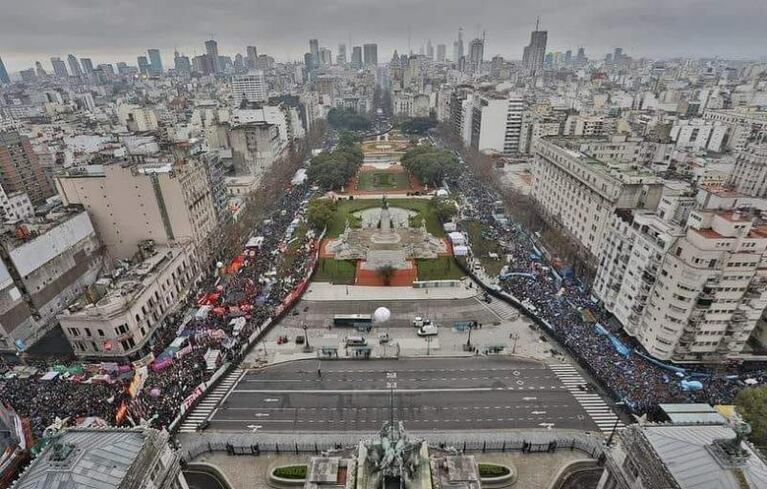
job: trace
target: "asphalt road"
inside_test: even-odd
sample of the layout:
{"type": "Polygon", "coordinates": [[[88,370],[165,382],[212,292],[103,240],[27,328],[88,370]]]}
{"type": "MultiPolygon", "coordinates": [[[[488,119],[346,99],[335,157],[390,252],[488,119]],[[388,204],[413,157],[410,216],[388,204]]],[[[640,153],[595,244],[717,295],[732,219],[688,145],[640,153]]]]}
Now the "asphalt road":
{"type": "Polygon", "coordinates": [[[388,307],[392,312],[392,317],[386,324],[386,328],[411,327],[412,318],[417,316],[428,317],[443,326],[451,326],[454,321],[474,320],[487,324],[498,321],[498,317],[475,297],[459,299],[434,299],[355,301],[309,301],[303,300],[298,303],[291,313],[280,322],[287,327],[297,327],[305,323],[311,328],[326,328],[335,314],[370,314],[378,307],[388,307]]]}
{"type": "Polygon", "coordinates": [[[479,358],[374,360],[370,361],[301,361],[270,367],[244,375],[213,414],[208,431],[320,432],[325,431],[371,431],[379,429],[393,414],[394,419],[403,421],[409,430],[443,430],[542,428],[546,427],[597,430],[597,426],[573,396],[546,365],[528,360],[483,357],[479,358]]]}

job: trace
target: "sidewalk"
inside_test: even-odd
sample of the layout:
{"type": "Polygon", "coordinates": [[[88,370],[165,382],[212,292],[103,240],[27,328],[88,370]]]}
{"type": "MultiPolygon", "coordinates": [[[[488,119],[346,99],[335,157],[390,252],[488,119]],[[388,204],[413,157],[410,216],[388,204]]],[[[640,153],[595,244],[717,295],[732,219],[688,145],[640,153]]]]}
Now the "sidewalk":
{"type": "Polygon", "coordinates": [[[352,301],[367,300],[411,300],[434,299],[461,299],[476,296],[480,290],[477,286],[469,289],[466,285],[470,282],[463,280],[464,285],[457,287],[423,288],[403,287],[338,285],[322,282],[312,282],[301,300],[308,301],[332,301],[347,300],[352,301]]]}

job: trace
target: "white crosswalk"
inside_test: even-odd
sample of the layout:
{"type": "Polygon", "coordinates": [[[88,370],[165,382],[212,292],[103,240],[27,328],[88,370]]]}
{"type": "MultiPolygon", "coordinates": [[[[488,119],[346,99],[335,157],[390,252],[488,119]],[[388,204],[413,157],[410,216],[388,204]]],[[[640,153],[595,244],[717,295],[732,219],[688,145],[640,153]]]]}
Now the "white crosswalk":
{"type": "MultiPolygon", "coordinates": [[[[487,308],[502,320],[512,320],[518,318],[520,314],[516,308],[509,304],[504,301],[495,299],[488,304],[483,301],[481,301],[487,308]]],[[[481,299],[477,298],[478,302],[481,299]]]]}
{"type": "Polygon", "coordinates": [[[574,366],[570,364],[549,364],[549,367],[575,398],[603,433],[608,434],[617,426],[616,430],[620,431],[625,428],[624,424],[598,394],[591,392],[582,389],[587,383],[574,366]]]}
{"type": "Polygon", "coordinates": [[[206,395],[201,400],[187,416],[178,430],[183,433],[190,433],[195,432],[198,425],[209,418],[219,404],[229,392],[237,383],[244,372],[242,368],[236,368],[228,374],[206,395]]]}

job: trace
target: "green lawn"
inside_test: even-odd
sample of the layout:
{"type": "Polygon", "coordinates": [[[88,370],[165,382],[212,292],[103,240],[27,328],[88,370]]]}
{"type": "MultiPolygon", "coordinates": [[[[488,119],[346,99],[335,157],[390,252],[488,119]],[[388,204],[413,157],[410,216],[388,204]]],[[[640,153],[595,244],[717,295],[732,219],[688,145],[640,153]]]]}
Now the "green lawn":
{"type": "Polygon", "coordinates": [[[427,259],[417,260],[418,280],[422,281],[429,280],[441,280],[460,279],[465,275],[456,263],[453,257],[449,256],[443,256],[436,259],[427,259]]]}
{"type": "Polygon", "coordinates": [[[409,181],[406,173],[402,172],[376,171],[362,171],[359,176],[359,190],[367,191],[374,190],[401,190],[409,188],[409,181]]]}
{"type": "Polygon", "coordinates": [[[492,277],[498,275],[505,264],[503,258],[505,254],[503,250],[497,241],[484,238],[482,234],[487,227],[478,221],[469,221],[464,224],[474,256],[479,259],[488,275],[492,277]],[[499,259],[492,259],[488,257],[488,253],[495,253],[499,255],[499,259]]]}
{"type": "Polygon", "coordinates": [[[337,260],[330,258],[320,258],[313,280],[321,282],[330,282],[336,284],[342,284],[353,285],[355,277],[356,267],[354,261],[344,260],[337,260]]]}
{"type": "MultiPolygon", "coordinates": [[[[358,200],[347,200],[339,201],[337,205],[337,209],[335,214],[328,224],[326,237],[331,238],[338,237],[343,231],[348,218],[351,224],[355,221],[349,215],[357,211],[381,206],[381,201],[377,199],[360,199],[358,200]]],[[[427,231],[435,236],[440,237],[444,236],[444,231],[441,224],[433,211],[430,200],[425,199],[390,199],[388,201],[390,206],[404,208],[415,211],[425,218],[427,231]]]]}

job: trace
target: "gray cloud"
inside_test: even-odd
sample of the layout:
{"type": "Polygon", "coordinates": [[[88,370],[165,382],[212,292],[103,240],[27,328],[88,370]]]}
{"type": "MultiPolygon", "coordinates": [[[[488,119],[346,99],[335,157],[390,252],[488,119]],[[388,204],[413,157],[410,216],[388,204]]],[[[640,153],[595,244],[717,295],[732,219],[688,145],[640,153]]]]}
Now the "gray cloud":
{"type": "Polygon", "coordinates": [[[628,54],[655,57],[684,55],[701,56],[761,57],[767,55],[767,2],[760,0],[551,0],[271,0],[0,0],[0,53],[10,70],[31,66],[38,59],[48,68],[48,57],[72,53],[101,62],[126,61],[135,65],[135,58],[148,48],[161,48],[166,65],[172,61],[172,50],[176,47],[189,55],[203,52],[203,42],[212,35],[219,43],[220,53],[233,55],[251,44],[280,59],[300,59],[307,48],[308,39],[316,37],[335,52],[338,43],[379,42],[379,61],[388,59],[394,49],[407,50],[409,31],[414,52],[428,39],[448,45],[448,54],[459,26],[463,26],[467,40],[485,30],[487,34],[486,56],[501,54],[510,58],[518,58],[538,14],[549,33],[549,44],[552,50],[574,49],[582,45],[592,56],[601,56],[615,46],[622,46],[628,54]]]}

